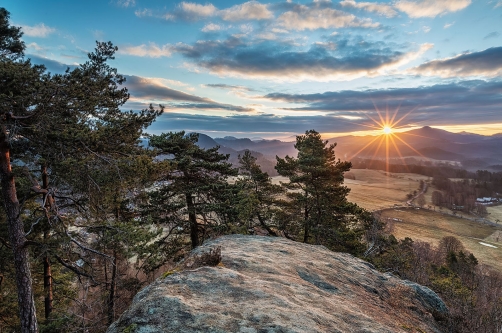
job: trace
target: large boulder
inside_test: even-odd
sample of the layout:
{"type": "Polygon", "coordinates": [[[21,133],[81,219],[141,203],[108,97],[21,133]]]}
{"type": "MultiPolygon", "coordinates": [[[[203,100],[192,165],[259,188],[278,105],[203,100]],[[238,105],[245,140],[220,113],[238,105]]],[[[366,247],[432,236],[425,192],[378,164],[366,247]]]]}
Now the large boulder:
{"type": "Polygon", "coordinates": [[[138,293],[129,309],[108,329],[107,333],[200,332],[222,333],[227,332],[258,333],[273,332],[331,332],[442,332],[435,319],[446,315],[448,310],[440,298],[428,288],[377,271],[369,264],[348,254],[332,252],[324,247],[298,243],[283,238],[231,235],[209,241],[192,252],[191,257],[200,258],[202,254],[221,247],[221,263],[216,266],[206,266],[166,275],[138,293]]]}

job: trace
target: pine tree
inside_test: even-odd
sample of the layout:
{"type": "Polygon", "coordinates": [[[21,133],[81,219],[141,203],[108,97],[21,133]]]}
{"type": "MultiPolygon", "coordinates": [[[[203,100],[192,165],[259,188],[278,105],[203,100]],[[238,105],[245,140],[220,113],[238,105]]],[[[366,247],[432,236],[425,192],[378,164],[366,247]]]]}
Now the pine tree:
{"type": "MultiPolygon", "coordinates": [[[[122,112],[120,108],[129,98],[128,90],[122,86],[126,79],[107,63],[118,49],[110,43],[98,43],[94,53],[89,54],[89,60],[76,69],[59,75],[47,74],[43,66],[35,66],[22,58],[24,45],[19,39],[21,35],[20,29],[8,26],[8,12],[2,9],[0,13],[0,110],[0,171],[3,199],[7,220],[10,245],[13,249],[21,324],[21,332],[38,332],[28,251],[28,245],[40,245],[26,237],[35,229],[45,224],[41,231],[47,235],[46,240],[58,238],[81,249],[86,249],[68,229],[71,220],[61,212],[62,208],[79,203],[85,196],[85,192],[74,193],[76,181],[89,184],[95,181],[89,176],[92,170],[104,164],[116,165],[115,160],[119,157],[128,156],[136,149],[141,132],[163,111],[152,108],[138,112],[122,112]],[[41,217],[36,217],[26,233],[23,222],[15,179],[25,176],[30,179],[32,196],[40,196],[43,204],[40,208],[41,217]],[[43,178],[49,173],[59,185],[58,190],[43,178]],[[24,160],[25,167],[13,170],[12,163],[24,160]]],[[[71,258],[56,257],[57,261],[71,270],[78,270],[71,258]]]]}
{"type": "Polygon", "coordinates": [[[238,156],[241,178],[235,183],[239,190],[239,201],[237,205],[241,219],[252,222],[255,219],[257,219],[261,227],[267,230],[270,235],[277,236],[277,232],[272,228],[278,208],[276,204],[279,196],[285,192],[280,185],[274,185],[268,173],[262,171],[260,167],[256,162],[257,158],[253,157],[250,151],[246,150],[242,156],[238,156]]]}
{"type": "Polygon", "coordinates": [[[186,236],[188,232],[191,247],[195,248],[213,232],[226,227],[225,225],[228,221],[230,203],[227,196],[229,188],[227,180],[228,176],[235,176],[237,172],[228,161],[228,155],[218,154],[218,147],[205,150],[197,146],[198,134],[194,133],[177,132],[151,136],[150,145],[166,158],[161,163],[166,169],[159,179],[159,184],[156,190],[150,193],[150,201],[144,212],[154,223],[160,224],[167,228],[166,235],[161,242],[165,252],[175,253],[186,244],[186,236]]]}
{"type": "Polygon", "coordinates": [[[327,141],[322,140],[320,134],[313,130],[308,130],[305,135],[297,136],[295,147],[298,151],[297,158],[286,156],[284,159],[277,157],[277,164],[276,168],[279,174],[289,178],[289,183],[283,184],[288,191],[287,195],[289,199],[285,205],[288,219],[293,225],[286,226],[303,239],[305,243],[323,244],[334,250],[343,250],[351,252],[360,252],[363,247],[361,240],[363,228],[359,217],[365,215],[363,210],[347,200],[349,189],[343,185],[344,178],[343,174],[350,170],[351,164],[336,159],[334,149],[336,144],[328,145],[327,141]]]}

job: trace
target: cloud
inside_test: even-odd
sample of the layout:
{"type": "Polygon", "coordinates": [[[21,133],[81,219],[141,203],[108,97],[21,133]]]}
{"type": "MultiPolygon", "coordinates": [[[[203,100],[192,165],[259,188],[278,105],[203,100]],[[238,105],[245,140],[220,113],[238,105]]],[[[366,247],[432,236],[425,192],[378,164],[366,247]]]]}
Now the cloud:
{"type": "Polygon", "coordinates": [[[501,7],[502,7],[502,0],[499,0],[496,4],[494,8],[501,7]]]}
{"type": "Polygon", "coordinates": [[[28,44],[25,46],[29,49],[32,49],[38,52],[43,52],[47,50],[47,49],[41,46],[34,42],[28,44]]]}
{"type": "Polygon", "coordinates": [[[204,5],[199,4],[190,2],[182,2],[177,5],[175,9],[172,11],[165,12],[157,11],[147,8],[135,11],[135,15],[140,18],[147,17],[152,17],[159,18],[170,21],[175,21],[180,20],[187,21],[191,22],[209,18],[215,16],[218,10],[215,6],[209,3],[204,5]]]}
{"type": "Polygon", "coordinates": [[[44,38],[53,33],[57,30],[57,29],[46,26],[43,22],[39,24],[34,26],[29,26],[25,25],[21,26],[24,35],[31,37],[37,37],[44,38]]]}
{"type": "Polygon", "coordinates": [[[172,47],[169,43],[162,46],[159,46],[155,43],[151,42],[147,44],[143,44],[136,46],[120,46],[118,53],[123,54],[141,57],[159,58],[160,57],[170,57],[172,53],[172,47]]]}
{"type": "Polygon", "coordinates": [[[492,32],[486,35],[483,39],[485,40],[491,38],[495,38],[500,36],[500,33],[499,33],[495,31],[493,32],[492,32]]]}
{"type": "Polygon", "coordinates": [[[277,137],[286,134],[298,134],[310,129],[329,133],[367,130],[368,123],[372,123],[367,116],[377,119],[378,115],[375,106],[383,108],[387,107],[392,112],[399,109],[397,119],[409,113],[399,124],[400,126],[433,125],[454,125],[488,123],[502,123],[502,117],[502,80],[489,81],[471,80],[411,88],[403,88],[331,91],[315,94],[294,94],[272,93],[262,97],[271,101],[284,102],[298,105],[298,107],[291,107],[288,115],[258,114],[234,114],[223,116],[200,114],[190,114],[173,111],[166,113],[153,124],[149,131],[161,133],[166,127],[172,130],[183,130],[207,133],[239,133],[243,135],[259,133],[277,137]],[[305,114],[312,110],[312,115],[305,114]]]}
{"type": "Polygon", "coordinates": [[[221,84],[204,84],[205,87],[222,89],[229,90],[238,90],[251,91],[255,91],[255,90],[248,87],[235,85],[221,84]]]}
{"type": "Polygon", "coordinates": [[[491,77],[502,76],[502,47],[493,47],[480,52],[464,53],[451,58],[430,61],[409,70],[410,73],[428,76],[437,76],[445,78],[450,77],[484,76],[491,77]]]}
{"type": "Polygon", "coordinates": [[[155,15],[151,9],[145,9],[147,8],[140,10],[136,10],[135,13],[136,16],[141,18],[144,17],[151,17],[155,15]]]}
{"type": "Polygon", "coordinates": [[[222,30],[222,27],[219,25],[211,23],[210,23],[206,25],[200,30],[203,32],[213,32],[222,30]]]}
{"type": "Polygon", "coordinates": [[[116,2],[118,6],[127,8],[130,7],[134,7],[136,5],[136,1],[134,0],[117,0],[117,2],[116,2]]]}
{"type": "Polygon", "coordinates": [[[162,83],[166,80],[155,78],[147,78],[130,75],[125,75],[126,79],[125,85],[130,92],[132,101],[142,100],[155,101],[165,104],[167,109],[213,109],[234,111],[241,112],[245,112],[252,111],[252,109],[244,107],[221,103],[216,102],[208,98],[201,97],[183,92],[169,87],[162,83]]]}
{"type": "Polygon", "coordinates": [[[165,132],[166,127],[173,131],[178,131],[182,130],[206,133],[214,137],[220,135],[217,133],[238,133],[250,136],[254,136],[258,134],[275,137],[280,136],[288,136],[296,134],[301,134],[310,129],[315,129],[321,132],[344,132],[354,130],[360,130],[365,128],[356,123],[352,124],[340,121],[340,117],[335,115],[299,116],[282,116],[267,114],[250,115],[241,113],[224,116],[192,114],[173,112],[167,112],[159,118],[156,121],[148,130],[149,133],[158,133],[165,132]]]}
{"type": "Polygon", "coordinates": [[[449,28],[455,24],[455,22],[451,22],[453,23],[447,23],[444,25],[444,29],[448,29],[449,28]]]}
{"type": "Polygon", "coordinates": [[[221,10],[218,14],[223,20],[228,21],[233,21],[256,20],[264,20],[273,18],[273,13],[269,10],[267,5],[262,4],[256,1],[250,1],[239,5],[235,5],[227,9],[221,10]]]}
{"type": "Polygon", "coordinates": [[[357,2],[353,0],[344,0],[339,3],[344,7],[348,7],[353,8],[362,9],[369,12],[373,12],[387,17],[396,17],[397,13],[392,6],[386,4],[369,2],[357,2]]]}
{"type": "Polygon", "coordinates": [[[184,44],[176,44],[173,48],[173,52],[177,52],[190,59],[198,66],[220,76],[228,76],[245,77],[251,79],[270,79],[278,81],[288,81],[297,82],[305,80],[325,81],[334,80],[348,80],[365,76],[377,76],[401,66],[415,59],[433,46],[429,44],[423,44],[417,49],[407,52],[399,50],[392,50],[390,46],[381,42],[375,43],[360,41],[337,40],[334,47],[330,43],[322,44],[312,44],[309,50],[297,50],[287,43],[263,41],[250,43],[244,38],[232,37],[226,40],[214,40],[200,41],[192,45],[184,44]]]}
{"type": "Polygon", "coordinates": [[[355,27],[366,28],[379,28],[381,24],[373,22],[371,19],[360,19],[355,16],[336,9],[320,6],[314,4],[314,6],[298,5],[291,10],[284,13],[278,17],[277,21],[279,25],[289,30],[294,30],[298,31],[335,28],[355,27]]]}
{"type": "Polygon", "coordinates": [[[401,0],[395,3],[395,7],[399,10],[406,13],[410,17],[414,18],[427,17],[435,17],[439,15],[443,15],[451,12],[455,12],[463,9],[470,5],[471,0],[417,0],[413,1],[401,0]]]}
{"type": "Polygon", "coordinates": [[[71,70],[75,69],[78,66],[72,65],[68,65],[55,60],[50,59],[37,55],[31,54],[27,54],[27,57],[30,58],[32,63],[35,64],[40,65],[44,65],[49,72],[53,73],[57,73],[61,74],[65,72],[68,67],[71,70]]]}
{"type": "Polygon", "coordinates": [[[237,114],[225,116],[216,116],[175,113],[169,112],[152,126],[152,131],[161,131],[168,125],[170,129],[195,131],[209,133],[213,132],[256,133],[266,133],[277,136],[282,133],[301,133],[309,129],[330,133],[367,130],[367,125],[373,123],[368,117],[379,118],[375,106],[388,109],[391,113],[399,110],[396,120],[409,113],[399,124],[399,126],[436,125],[453,125],[491,123],[502,123],[502,117],[502,81],[488,81],[475,80],[411,88],[373,89],[358,91],[350,90],[312,94],[289,94],[275,93],[269,94],[263,97],[274,101],[300,104],[297,108],[287,108],[291,111],[303,111],[284,116],[265,114],[250,115],[246,114],[237,114]],[[304,113],[309,111],[313,111],[312,116],[304,113]],[[319,110],[324,114],[318,115],[319,110]]]}
{"type": "Polygon", "coordinates": [[[206,19],[212,17],[219,17],[221,20],[234,22],[238,21],[261,20],[270,19],[274,17],[272,12],[268,9],[268,5],[260,3],[256,1],[250,1],[244,3],[220,10],[211,3],[203,4],[205,5],[189,2],[182,2],[173,10],[163,14],[157,13],[150,9],[139,10],[135,12],[136,16],[141,17],[159,17],[166,20],[173,21],[196,21],[206,19]]]}
{"type": "Polygon", "coordinates": [[[195,20],[199,19],[213,16],[217,12],[217,8],[213,5],[209,3],[209,4],[204,5],[188,2],[183,2],[178,5],[178,9],[174,12],[188,20],[195,20]]]}
{"type": "Polygon", "coordinates": [[[375,106],[386,107],[393,112],[398,109],[403,112],[414,110],[406,120],[411,123],[426,120],[451,124],[456,121],[465,123],[482,121],[487,122],[491,121],[502,122],[502,116],[500,110],[502,106],[502,81],[497,80],[493,81],[472,80],[446,84],[409,88],[371,89],[359,91],[350,90],[310,94],[296,94],[272,93],[262,97],[274,101],[301,104],[297,107],[286,108],[287,110],[298,111],[323,111],[332,114],[357,115],[363,116],[367,113],[372,116],[378,117],[375,110],[375,106]]]}

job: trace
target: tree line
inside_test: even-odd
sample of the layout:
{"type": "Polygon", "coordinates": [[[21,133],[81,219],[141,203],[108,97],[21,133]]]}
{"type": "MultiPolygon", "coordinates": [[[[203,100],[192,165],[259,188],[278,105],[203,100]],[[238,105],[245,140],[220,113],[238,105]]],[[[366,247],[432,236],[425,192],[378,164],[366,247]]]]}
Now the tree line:
{"type": "Polygon", "coordinates": [[[375,160],[356,158],[351,161],[354,169],[370,169],[381,170],[396,173],[413,173],[439,179],[452,178],[473,180],[475,182],[479,196],[489,196],[495,192],[502,193],[502,171],[492,172],[485,170],[478,170],[475,172],[468,171],[459,167],[455,167],[447,163],[438,163],[434,165],[426,162],[419,164],[414,163],[404,164],[388,164],[382,160],[375,160]]]}

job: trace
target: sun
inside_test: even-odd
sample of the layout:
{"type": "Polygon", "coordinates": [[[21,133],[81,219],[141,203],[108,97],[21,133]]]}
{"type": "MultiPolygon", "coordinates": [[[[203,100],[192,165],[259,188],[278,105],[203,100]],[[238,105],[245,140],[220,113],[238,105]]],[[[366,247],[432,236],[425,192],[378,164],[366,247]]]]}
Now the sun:
{"type": "Polygon", "coordinates": [[[384,134],[388,135],[392,133],[392,128],[389,126],[387,125],[383,127],[382,130],[384,134]]]}

